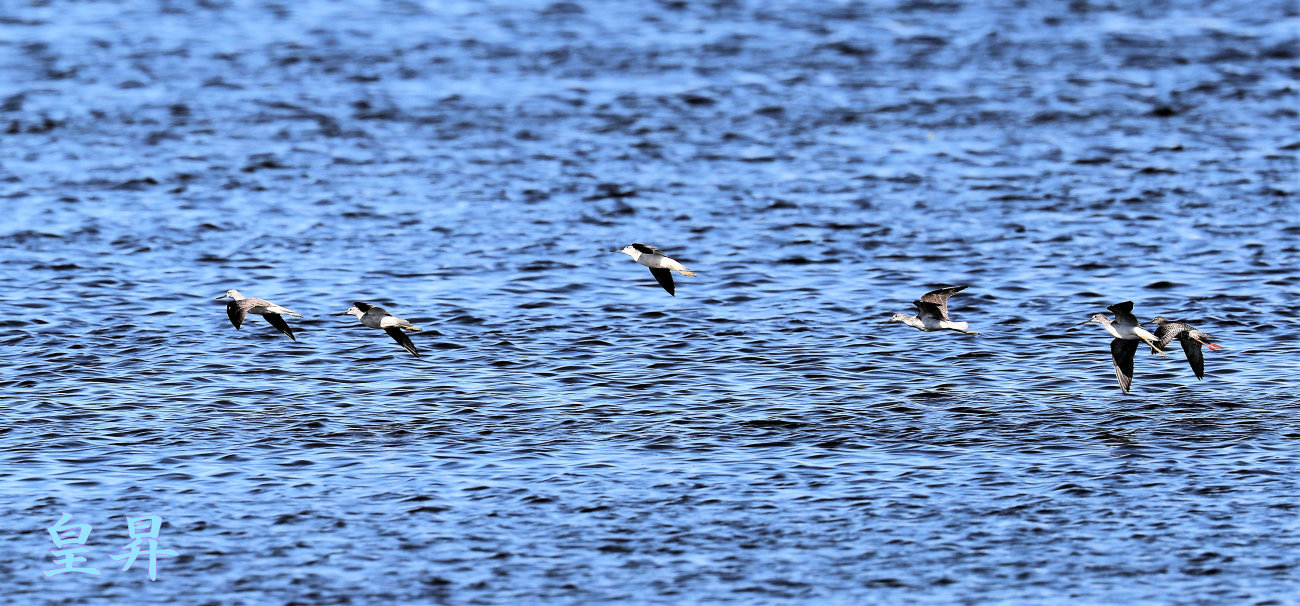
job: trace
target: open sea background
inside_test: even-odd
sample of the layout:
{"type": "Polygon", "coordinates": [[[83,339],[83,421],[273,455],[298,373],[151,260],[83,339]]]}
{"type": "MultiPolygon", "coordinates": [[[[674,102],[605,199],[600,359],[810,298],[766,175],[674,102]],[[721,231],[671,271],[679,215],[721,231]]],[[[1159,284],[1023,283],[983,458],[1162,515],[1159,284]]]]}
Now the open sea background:
{"type": "Polygon", "coordinates": [[[1300,162],[1300,3],[1293,0],[1117,2],[445,1],[74,1],[0,2],[0,386],[0,582],[6,603],[380,604],[633,603],[1300,603],[1300,162]],[[1119,393],[1103,329],[1075,323],[1128,299],[1143,321],[1162,313],[1212,333],[1227,350],[1206,353],[1206,379],[1196,381],[1176,344],[1165,359],[1140,349],[1132,395],[1119,393]],[[925,333],[883,321],[931,287],[970,284],[949,306],[980,335],[925,333]],[[103,575],[58,574],[47,529],[65,512],[92,526],[88,559],[103,575]],[[254,316],[236,332],[215,297],[231,287],[296,310],[294,343],[254,316]],[[124,573],[111,557],[127,545],[126,516],[162,516],[158,581],[149,582],[144,559],[124,573]],[[669,297],[642,267],[608,250],[633,242],[653,243],[698,272],[669,297]],[[342,312],[356,299],[382,305],[418,325],[419,360],[342,312]]]}

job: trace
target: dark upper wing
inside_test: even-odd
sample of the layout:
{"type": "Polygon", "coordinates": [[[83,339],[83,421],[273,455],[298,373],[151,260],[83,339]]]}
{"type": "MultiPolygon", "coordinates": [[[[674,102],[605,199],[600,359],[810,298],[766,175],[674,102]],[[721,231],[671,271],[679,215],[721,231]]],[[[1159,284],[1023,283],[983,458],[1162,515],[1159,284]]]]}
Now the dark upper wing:
{"type": "Polygon", "coordinates": [[[1189,336],[1182,336],[1179,339],[1189,364],[1193,370],[1198,380],[1203,379],[1204,369],[1204,358],[1201,344],[1197,341],[1189,336]]]}
{"type": "Polygon", "coordinates": [[[391,315],[382,307],[371,305],[360,319],[362,324],[368,327],[375,328],[381,328],[381,324],[384,318],[391,315]]]}
{"type": "Polygon", "coordinates": [[[922,295],[921,300],[923,302],[936,304],[940,312],[939,319],[945,320],[949,320],[949,316],[947,308],[947,301],[952,295],[965,289],[967,285],[960,285],[933,290],[922,295]]]}
{"type": "Polygon", "coordinates": [[[947,320],[947,314],[941,305],[935,303],[922,300],[913,302],[914,306],[918,309],[918,317],[922,319],[929,317],[938,320],[947,320]]]}
{"type": "Polygon", "coordinates": [[[420,357],[416,348],[407,335],[399,327],[391,326],[384,329],[391,337],[405,349],[417,357],[420,357]]]}
{"type": "Polygon", "coordinates": [[[1123,319],[1132,324],[1137,325],[1137,318],[1132,313],[1133,301],[1126,301],[1109,306],[1106,308],[1115,315],[1117,320],[1123,319]]]}
{"type": "Polygon", "coordinates": [[[644,254],[651,254],[664,255],[663,251],[653,246],[640,243],[633,243],[632,246],[638,251],[644,254]]]}
{"type": "Polygon", "coordinates": [[[670,295],[675,296],[675,288],[671,270],[664,268],[650,268],[650,271],[659,283],[670,295]]]}
{"type": "Polygon", "coordinates": [[[1112,339],[1111,349],[1115,374],[1123,393],[1127,394],[1132,383],[1134,368],[1134,356],[1140,342],[1139,340],[1112,339]]]}
{"type": "Polygon", "coordinates": [[[287,336],[292,340],[296,342],[296,338],[286,321],[278,314],[262,314],[266,321],[282,333],[287,336]]]}
{"type": "Polygon", "coordinates": [[[241,306],[238,301],[231,300],[226,305],[226,309],[228,317],[233,325],[238,329],[240,328],[247,314],[247,309],[241,306]]]}
{"type": "Polygon", "coordinates": [[[1170,342],[1186,329],[1186,325],[1176,322],[1166,322],[1158,327],[1155,333],[1160,349],[1164,349],[1170,342]]]}

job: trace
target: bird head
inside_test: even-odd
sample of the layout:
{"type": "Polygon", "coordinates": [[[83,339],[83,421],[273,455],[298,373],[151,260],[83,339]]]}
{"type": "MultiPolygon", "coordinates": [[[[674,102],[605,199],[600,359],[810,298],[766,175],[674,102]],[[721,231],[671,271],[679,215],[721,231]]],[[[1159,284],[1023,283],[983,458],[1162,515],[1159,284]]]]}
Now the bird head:
{"type": "Polygon", "coordinates": [[[360,318],[364,315],[365,311],[359,308],[360,305],[365,305],[367,310],[371,306],[358,302],[353,304],[354,305],[342,312],[334,314],[332,315],[340,316],[347,315],[351,315],[355,317],[360,318]]]}
{"type": "Polygon", "coordinates": [[[1099,323],[1105,325],[1110,321],[1104,314],[1099,313],[1091,315],[1088,320],[1079,323],[1076,325],[1081,325],[1093,322],[1099,323]]]}

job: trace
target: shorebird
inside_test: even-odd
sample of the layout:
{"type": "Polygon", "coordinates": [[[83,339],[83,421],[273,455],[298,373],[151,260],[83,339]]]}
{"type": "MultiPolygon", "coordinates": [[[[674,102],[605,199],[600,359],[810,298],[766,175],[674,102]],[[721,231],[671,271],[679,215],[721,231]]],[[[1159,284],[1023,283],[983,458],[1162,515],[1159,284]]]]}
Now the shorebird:
{"type": "Polygon", "coordinates": [[[922,295],[921,299],[913,302],[918,311],[916,316],[897,313],[884,322],[901,322],[923,331],[932,331],[948,329],[970,334],[978,334],[977,332],[968,330],[969,326],[967,322],[955,322],[950,320],[946,302],[952,295],[965,289],[967,285],[960,285],[933,290],[922,295]]]}
{"type": "Polygon", "coordinates": [[[697,276],[692,271],[677,261],[669,257],[662,251],[653,246],[640,243],[634,243],[617,250],[613,250],[609,252],[627,254],[636,262],[648,267],[657,281],[670,295],[675,296],[675,288],[671,271],[675,271],[685,276],[697,276]]]}
{"type": "Polygon", "coordinates": [[[227,314],[232,324],[239,329],[249,313],[262,315],[266,321],[282,333],[296,342],[296,338],[288,324],[280,315],[283,314],[301,318],[303,316],[288,309],[260,298],[244,297],[237,289],[230,289],[224,294],[214,298],[218,300],[228,298],[233,299],[226,304],[227,314]]]}
{"type": "Polygon", "coordinates": [[[1178,339],[1185,353],[1188,362],[1199,381],[1204,377],[1204,359],[1202,349],[1202,345],[1206,346],[1215,351],[1223,348],[1215,343],[1213,337],[1183,322],[1170,321],[1161,316],[1157,316],[1151,322],[1145,323],[1158,325],[1155,335],[1161,348],[1166,347],[1174,338],[1178,339]]]}
{"type": "Polygon", "coordinates": [[[1141,327],[1132,312],[1133,305],[1132,301],[1125,301],[1107,307],[1116,316],[1113,321],[1102,313],[1095,314],[1086,321],[1078,324],[1093,322],[1101,324],[1114,338],[1110,345],[1113,361],[1114,372],[1123,393],[1127,395],[1133,379],[1134,357],[1140,341],[1146,342],[1156,352],[1166,356],[1164,351],[1154,343],[1155,336],[1141,327]]]}
{"type": "Polygon", "coordinates": [[[381,307],[357,301],[348,310],[333,315],[352,315],[358,318],[362,324],[368,327],[382,329],[407,351],[419,358],[417,349],[403,330],[420,331],[421,329],[412,325],[409,321],[392,315],[381,307]]]}

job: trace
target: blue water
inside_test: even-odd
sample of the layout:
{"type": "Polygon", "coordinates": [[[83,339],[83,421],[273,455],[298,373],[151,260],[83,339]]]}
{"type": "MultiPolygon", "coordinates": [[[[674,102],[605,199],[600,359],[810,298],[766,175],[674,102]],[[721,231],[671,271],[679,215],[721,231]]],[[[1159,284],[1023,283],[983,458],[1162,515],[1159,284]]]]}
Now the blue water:
{"type": "Polygon", "coordinates": [[[0,586],[8,603],[386,604],[397,603],[1296,603],[1300,590],[1300,366],[1295,318],[1300,314],[1300,11],[1294,2],[1047,3],[1018,7],[982,2],[293,2],[218,0],[203,2],[8,3],[0,13],[0,322],[0,533],[0,586]],[[1175,345],[1166,358],[1139,351],[1131,395],[1118,390],[1103,329],[1077,322],[1128,299],[1144,321],[1158,314],[1193,322],[1227,349],[1206,354],[1206,379],[1197,381],[1175,345]],[[949,308],[980,334],[926,333],[883,321],[932,287],[968,283],[949,308]],[[233,287],[296,310],[294,343],[254,316],[236,331],[216,296],[233,287]],[[88,562],[103,574],[41,574],[56,567],[47,529],[65,513],[90,526],[88,562]],[[110,559],[130,541],[126,517],[162,517],[157,582],[110,559]],[[358,299],[380,305],[420,326],[418,359],[341,312],[358,299]],[[655,244],[694,270],[669,297],[644,268],[608,251],[634,241],[655,244]]]}

